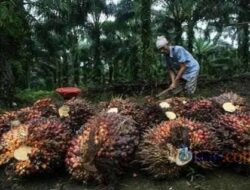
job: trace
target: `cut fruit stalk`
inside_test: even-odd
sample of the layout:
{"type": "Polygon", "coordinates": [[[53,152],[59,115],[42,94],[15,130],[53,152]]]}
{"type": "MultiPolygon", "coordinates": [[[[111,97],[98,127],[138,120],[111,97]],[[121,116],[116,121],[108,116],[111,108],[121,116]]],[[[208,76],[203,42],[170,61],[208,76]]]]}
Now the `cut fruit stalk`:
{"type": "Polygon", "coordinates": [[[227,102],[222,105],[224,106],[222,106],[225,111],[232,113],[236,111],[236,106],[234,106],[231,102],[227,102]]]}
{"type": "Polygon", "coordinates": [[[69,117],[69,115],[70,107],[66,105],[64,105],[60,107],[58,111],[59,112],[59,116],[62,118],[63,117],[69,117]]]}
{"type": "Polygon", "coordinates": [[[167,109],[171,107],[169,103],[165,102],[161,102],[160,104],[159,102],[159,106],[163,109],[167,109]]]}
{"type": "Polygon", "coordinates": [[[118,111],[119,113],[118,108],[111,108],[109,109],[108,109],[107,113],[118,113],[118,111]]]}
{"type": "Polygon", "coordinates": [[[25,145],[21,146],[17,149],[14,151],[14,158],[19,161],[25,161],[29,160],[28,153],[29,155],[32,151],[32,148],[27,146],[23,146],[25,145]]]}
{"type": "Polygon", "coordinates": [[[177,118],[176,114],[173,112],[165,112],[166,117],[170,120],[173,120],[177,118]]]}

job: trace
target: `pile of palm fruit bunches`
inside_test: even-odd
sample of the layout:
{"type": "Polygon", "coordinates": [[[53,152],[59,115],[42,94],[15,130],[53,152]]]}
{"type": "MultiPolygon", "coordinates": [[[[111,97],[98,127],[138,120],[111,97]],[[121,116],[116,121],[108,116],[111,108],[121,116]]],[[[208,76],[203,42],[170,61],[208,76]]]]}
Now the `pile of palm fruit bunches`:
{"type": "Polygon", "coordinates": [[[6,174],[9,178],[23,177],[52,172],[64,166],[73,179],[86,183],[93,182],[103,183],[111,173],[120,176],[129,168],[135,168],[144,172],[157,179],[177,177],[181,174],[190,166],[195,166],[205,169],[210,169],[220,167],[229,167],[233,165],[239,165],[249,169],[250,163],[250,110],[245,99],[234,93],[230,92],[211,98],[190,99],[182,97],[175,97],[163,100],[145,97],[144,101],[139,104],[129,99],[114,98],[107,102],[101,102],[97,104],[92,104],[84,98],[73,98],[59,105],[49,98],[39,100],[31,106],[14,111],[7,112],[0,115],[0,166],[6,168],[6,174]]]}

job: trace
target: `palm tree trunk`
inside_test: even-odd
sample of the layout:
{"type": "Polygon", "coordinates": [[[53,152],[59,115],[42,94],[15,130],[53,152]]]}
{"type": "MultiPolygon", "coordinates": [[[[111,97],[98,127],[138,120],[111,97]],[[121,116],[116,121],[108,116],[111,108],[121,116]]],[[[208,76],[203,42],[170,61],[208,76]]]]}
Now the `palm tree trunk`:
{"type": "Polygon", "coordinates": [[[142,49],[142,53],[141,62],[142,60],[141,68],[143,69],[144,77],[146,77],[146,79],[151,81],[152,76],[151,75],[151,66],[156,63],[156,58],[155,60],[152,44],[152,39],[151,20],[151,10],[152,0],[141,0],[141,24],[142,22],[141,31],[141,35],[142,49]]]}
{"type": "Polygon", "coordinates": [[[62,84],[63,86],[67,86],[69,83],[69,64],[67,58],[67,53],[65,50],[63,57],[63,61],[62,76],[63,74],[62,79],[62,84]]]}
{"type": "Polygon", "coordinates": [[[14,93],[14,77],[12,71],[11,66],[7,61],[5,57],[1,51],[0,56],[0,104],[5,105],[3,106],[11,107],[13,99],[14,93]]]}
{"type": "Polygon", "coordinates": [[[180,45],[182,45],[182,32],[183,34],[182,23],[177,21],[174,23],[175,27],[176,34],[175,39],[175,44],[180,45]]]}
{"type": "Polygon", "coordinates": [[[188,24],[188,49],[190,53],[193,53],[193,48],[194,34],[194,22],[192,21],[191,20],[188,24]]]}
{"type": "Polygon", "coordinates": [[[239,3],[239,9],[240,7],[238,18],[239,27],[238,34],[238,45],[239,43],[238,50],[239,54],[242,59],[244,69],[247,71],[249,67],[248,60],[249,62],[249,24],[248,5],[248,1],[242,0],[240,0],[239,3]]]}
{"type": "Polygon", "coordinates": [[[95,70],[94,75],[94,80],[99,83],[102,81],[102,69],[101,60],[100,55],[101,57],[100,44],[100,37],[101,33],[99,25],[99,23],[95,23],[94,36],[94,72],[95,70]]]}

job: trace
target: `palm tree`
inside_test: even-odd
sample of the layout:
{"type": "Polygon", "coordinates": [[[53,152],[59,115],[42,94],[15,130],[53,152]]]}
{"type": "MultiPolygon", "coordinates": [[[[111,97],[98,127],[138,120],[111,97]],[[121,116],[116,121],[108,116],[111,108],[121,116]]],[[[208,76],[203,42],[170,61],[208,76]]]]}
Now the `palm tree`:
{"type": "Polygon", "coordinates": [[[14,94],[14,82],[13,67],[13,63],[19,59],[21,50],[23,45],[22,43],[29,30],[26,19],[26,13],[24,9],[22,1],[12,0],[14,1],[1,1],[0,4],[0,45],[1,43],[0,52],[0,104],[11,106],[14,94]]]}

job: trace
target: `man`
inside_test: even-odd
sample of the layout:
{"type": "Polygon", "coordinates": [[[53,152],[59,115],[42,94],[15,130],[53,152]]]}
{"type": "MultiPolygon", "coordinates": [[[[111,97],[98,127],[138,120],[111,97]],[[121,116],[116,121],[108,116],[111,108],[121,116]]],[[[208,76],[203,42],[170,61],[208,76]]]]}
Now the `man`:
{"type": "Polygon", "coordinates": [[[164,36],[159,36],[161,37],[158,37],[156,42],[156,46],[165,56],[166,65],[168,70],[171,81],[169,88],[162,93],[157,96],[160,96],[164,94],[164,92],[172,91],[174,93],[172,94],[177,94],[181,92],[181,91],[185,91],[188,95],[192,95],[195,91],[197,86],[197,81],[199,73],[200,68],[199,64],[188,51],[181,46],[171,46],[169,42],[164,36]]]}

